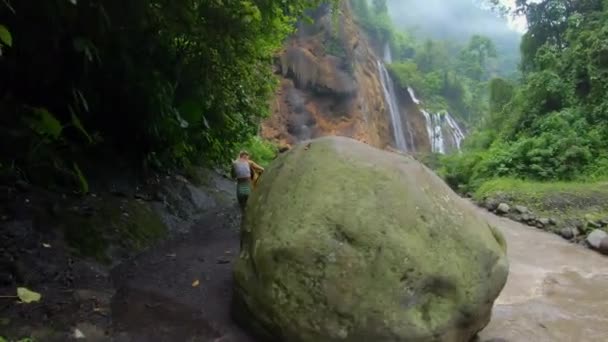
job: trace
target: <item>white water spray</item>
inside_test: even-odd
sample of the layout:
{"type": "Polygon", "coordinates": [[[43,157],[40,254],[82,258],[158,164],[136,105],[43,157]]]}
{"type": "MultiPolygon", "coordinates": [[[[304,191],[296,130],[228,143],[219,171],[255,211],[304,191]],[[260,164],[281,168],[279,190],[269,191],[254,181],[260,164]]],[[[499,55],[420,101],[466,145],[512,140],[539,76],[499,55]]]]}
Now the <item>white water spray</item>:
{"type": "MultiPolygon", "coordinates": [[[[453,142],[454,147],[458,150],[460,150],[463,139],[464,141],[465,136],[458,124],[449,112],[445,111],[437,113],[430,113],[421,108],[421,110],[426,120],[426,127],[431,146],[433,152],[438,153],[445,154],[448,146],[448,142],[453,142]],[[446,135],[450,140],[451,141],[446,141],[446,135]]],[[[418,105],[422,104],[411,87],[408,87],[408,91],[413,102],[418,105]]]]}
{"type": "Polygon", "coordinates": [[[382,62],[378,61],[378,65],[382,87],[385,99],[388,105],[390,117],[396,148],[404,152],[408,150],[401,119],[398,104],[395,95],[393,82],[385,66],[382,62]]]}

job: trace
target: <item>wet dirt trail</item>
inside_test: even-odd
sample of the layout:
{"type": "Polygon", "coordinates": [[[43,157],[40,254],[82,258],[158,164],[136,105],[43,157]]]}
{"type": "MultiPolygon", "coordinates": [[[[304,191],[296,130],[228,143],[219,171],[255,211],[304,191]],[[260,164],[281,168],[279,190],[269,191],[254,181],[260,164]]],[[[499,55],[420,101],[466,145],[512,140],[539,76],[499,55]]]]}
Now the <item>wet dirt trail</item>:
{"type": "Polygon", "coordinates": [[[242,342],[253,341],[232,322],[229,311],[232,285],[232,265],[234,258],[238,256],[240,215],[236,206],[211,213],[198,223],[189,234],[168,242],[115,269],[112,275],[117,291],[112,302],[113,342],[176,341],[196,342],[201,341],[242,342]]]}
{"type": "MultiPolygon", "coordinates": [[[[253,340],[233,323],[229,314],[232,283],[232,264],[238,254],[240,214],[234,206],[211,213],[193,228],[192,232],[178,239],[170,241],[115,269],[112,274],[117,291],[112,302],[113,340],[118,342],[177,341],[249,342],[253,340]]],[[[491,323],[480,335],[479,342],[605,341],[608,334],[608,258],[552,235],[488,213],[478,208],[481,215],[503,232],[507,240],[510,263],[510,275],[506,286],[496,303],[491,323]]]]}

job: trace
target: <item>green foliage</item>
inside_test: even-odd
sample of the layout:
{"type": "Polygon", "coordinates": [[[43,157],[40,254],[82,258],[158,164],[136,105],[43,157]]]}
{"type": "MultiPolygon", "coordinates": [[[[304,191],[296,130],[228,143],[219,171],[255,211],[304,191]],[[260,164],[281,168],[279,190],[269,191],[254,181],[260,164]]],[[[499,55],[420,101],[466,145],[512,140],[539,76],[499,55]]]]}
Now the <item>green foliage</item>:
{"type": "Polygon", "coordinates": [[[89,191],[89,187],[88,182],[86,178],[76,163],[73,164],[74,172],[75,176],[78,181],[79,185],[80,191],[83,194],[87,194],[89,191]]]}
{"type": "MultiPolygon", "coordinates": [[[[271,69],[273,55],[281,46],[306,8],[319,5],[321,1],[292,0],[282,1],[254,0],[232,1],[160,1],[156,0],[110,1],[21,0],[13,3],[13,8],[0,7],[0,35],[1,44],[11,45],[12,39],[6,27],[20,40],[0,60],[3,83],[0,87],[0,104],[3,114],[0,124],[3,132],[18,132],[2,136],[4,146],[20,146],[14,150],[2,149],[1,162],[30,166],[39,159],[50,166],[61,160],[60,164],[71,165],[73,161],[97,151],[111,151],[119,157],[145,161],[151,166],[168,167],[226,162],[235,154],[238,146],[256,134],[259,122],[269,114],[268,100],[278,83],[271,69]]],[[[34,172],[27,166],[26,171],[31,176],[34,172]]]]}
{"type": "Polygon", "coordinates": [[[17,296],[19,300],[23,303],[27,304],[40,301],[42,297],[40,293],[35,292],[24,287],[18,287],[17,290],[17,296]]]}
{"type": "MultiPolygon", "coordinates": [[[[15,342],[36,342],[36,340],[32,338],[26,337],[27,338],[22,338],[18,340],[15,340],[15,342]]],[[[0,337],[0,342],[9,342],[11,341],[1,336],[0,337]]]]}
{"type": "Polygon", "coordinates": [[[372,0],[372,6],[375,13],[378,14],[388,13],[387,0],[372,0]]]}
{"type": "Polygon", "coordinates": [[[54,115],[50,113],[47,109],[43,108],[33,108],[30,117],[26,117],[25,119],[28,123],[30,128],[37,133],[42,136],[47,137],[51,139],[58,139],[61,135],[63,128],[61,124],[54,115]]]}
{"type": "Polygon", "coordinates": [[[13,42],[11,33],[10,32],[5,26],[1,25],[0,26],[0,47],[2,44],[10,47],[11,47],[13,42]]]}
{"type": "Polygon", "coordinates": [[[340,58],[345,58],[347,53],[341,41],[336,36],[332,35],[331,37],[326,40],[324,44],[325,50],[326,53],[340,58]]]}
{"type": "Polygon", "coordinates": [[[396,82],[403,88],[406,88],[407,86],[411,86],[426,94],[429,92],[424,75],[418,70],[418,66],[415,62],[411,61],[404,61],[402,62],[396,62],[389,65],[389,69],[394,77],[396,82]]]}
{"type": "Polygon", "coordinates": [[[480,180],[477,175],[478,171],[474,167],[484,158],[484,154],[481,152],[474,152],[476,153],[456,154],[444,156],[440,159],[441,166],[438,171],[439,175],[444,178],[447,184],[454,189],[465,193],[475,188],[480,180]]]}
{"type": "Polygon", "coordinates": [[[415,155],[415,158],[429,168],[433,170],[437,170],[441,165],[440,158],[441,160],[442,155],[437,153],[420,153],[415,155]]]}
{"type": "Polygon", "coordinates": [[[514,93],[514,86],[508,81],[504,79],[500,78],[495,78],[490,81],[489,87],[490,95],[490,110],[492,113],[501,112],[506,105],[510,102],[513,97],[514,93]]]}
{"type": "Polygon", "coordinates": [[[461,72],[474,80],[479,81],[486,80],[489,76],[489,69],[488,62],[490,58],[496,58],[497,56],[496,48],[494,44],[489,38],[475,34],[470,40],[466,48],[461,50],[458,62],[458,67],[461,72]]]}
{"type": "Polygon", "coordinates": [[[416,53],[416,41],[406,32],[394,31],[389,42],[389,46],[393,54],[393,58],[400,61],[412,59],[416,53]]]}
{"type": "Polygon", "coordinates": [[[245,143],[239,148],[242,150],[247,150],[250,154],[250,158],[263,167],[266,167],[270,162],[276,158],[278,151],[277,147],[269,141],[264,140],[258,136],[253,136],[245,143]]]}
{"type": "Polygon", "coordinates": [[[608,131],[608,101],[605,96],[608,88],[608,3],[597,1],[573,2],[562,0],[546,0],[535,3],[520,2],[520,11],[527,15],[531,30],[524,36],[522,44],[523,69],[524,75],[522,84],[518,87],[504,80],[495,79],[490,82],[490,111],[485,117],[476,134],[469,137],[462,155],[452,157],[444,171],[447,178],[457,179],[458,186],[474,188],[485,181],[497,177],[521,178],[539,181],[598,181],[607,179],[608,131]],[[475,155],[475,162],[467,163],[471,158],[475,155]]]}
{"type": "Polygon", "coordinates": [[[474,195],[476,200],[480,200],[498,193],[502,193],[514,196],[518,193],[524,195],[525,198],[545,197],[551,194],[560,193],[588,193],[596,191],[608,192],[608,183],[602,182],[595,183],[591,182],[537,182],[519,179],[509,178],[497,178],[490,181],[486,182],[478,188],[474,195]]]}

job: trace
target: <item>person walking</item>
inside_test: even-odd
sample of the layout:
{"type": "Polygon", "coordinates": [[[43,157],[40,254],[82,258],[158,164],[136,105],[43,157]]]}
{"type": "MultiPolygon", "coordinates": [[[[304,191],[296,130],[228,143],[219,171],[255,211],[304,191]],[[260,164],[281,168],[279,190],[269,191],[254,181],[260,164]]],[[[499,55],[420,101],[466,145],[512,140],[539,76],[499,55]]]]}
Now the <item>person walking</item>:
{"type": "Polygon", "coordinates": [[[232,165],[232,177],[236,179],[237,182],[236,187],[236,191],[237,199],[242,212],[245,210],[247,202],[253,187],[253,181],[256,174],[260,174],[264,172],[264,168],[259,165],[250,159],[249,153],[246,151],[241,151],[237,160],[234,161],[232,165]]]}

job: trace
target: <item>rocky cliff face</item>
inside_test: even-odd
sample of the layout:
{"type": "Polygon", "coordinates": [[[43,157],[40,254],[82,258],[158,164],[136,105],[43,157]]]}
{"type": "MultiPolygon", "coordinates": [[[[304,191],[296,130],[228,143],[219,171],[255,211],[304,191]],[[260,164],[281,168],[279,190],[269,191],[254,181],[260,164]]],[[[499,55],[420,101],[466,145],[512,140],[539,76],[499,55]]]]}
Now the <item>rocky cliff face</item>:
{"type": "Polygon", "coordinates": [[[377,67],[377,58],[371,46],[363,36],[355,22],[349,4],[345,1],[340,8],[341,12],[336,18],[340,21],[336,27],[332,21],[333,16],[329,6],[323,6],[311,13],[314,23],[310,24],[300,23],[297,32],[286,44],[276,63],[277,73],[280,73],[280,86],[272,104],[272,116],[262,124],[262,135],[283,145],[291,145],[299,141],[329,135],[348,136],[381,148],[388,146],[393,141],[377,67]]]}
{"type": "Polygon", "coordinates": [[[276,71],[280,78],[280,86],[272,103],[272,116],[262,124],[262,136],[275,141],[284,146],[289,146],[299,141],[332,135],[351,137],[379,148],[391,147],[414,154],[435,152],[442,153],[457,151],[464,136],[456,121],[447,113],[430,113],[424,110],[424,104],[419,101],[412,89],[398,87],[390,78],[383,63],[391,63],[390,49],[377,42],[370,41],[358,26],[347,0],[343,1],[338,15],[334,17],[329,6],[323,6],[310,13],[313,24],[300,23],[297,32],[286,43],[276,62],[276,71]],[[338,25],[334,25],[333,18],[338,20],[338,25]]]}

